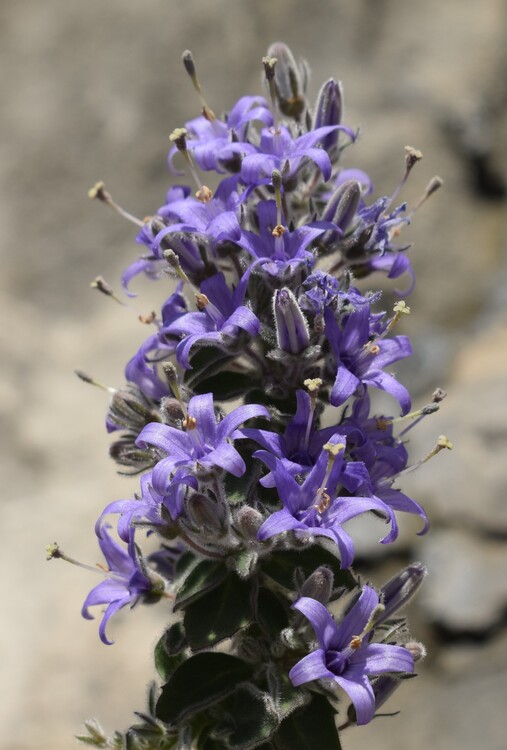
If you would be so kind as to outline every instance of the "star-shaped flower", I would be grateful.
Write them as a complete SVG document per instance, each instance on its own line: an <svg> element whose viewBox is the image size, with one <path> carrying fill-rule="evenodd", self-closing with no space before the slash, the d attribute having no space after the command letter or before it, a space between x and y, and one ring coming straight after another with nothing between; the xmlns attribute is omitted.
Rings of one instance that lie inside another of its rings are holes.
<svg viewBox="0 0 507 750"><path fill-rule="evenodd" d="M355 708L358 724L366 724L373 718L375 710L375 697L369 678L373 676L394 673L412 673L414 668L413 657L408 650L400 646L371 642L371 621L379 602L378 594L370 586L365 586L359 599L340 623L336 624L326 607L316 600L306 597L300 598L293 606L310 621L319 642L319 648L303 658L291 669L289 676L293 684L297 686L314 680L329 679L338 684L349 696Z"/></svg>

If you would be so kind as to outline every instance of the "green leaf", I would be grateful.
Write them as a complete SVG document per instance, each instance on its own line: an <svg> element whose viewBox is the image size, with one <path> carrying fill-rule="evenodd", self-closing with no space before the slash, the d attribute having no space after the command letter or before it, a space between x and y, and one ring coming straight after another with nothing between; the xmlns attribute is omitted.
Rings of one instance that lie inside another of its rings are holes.
<svg viewBox="0 0 507 750"><path fill-rule="evenodd" d="M274 700L280 718L284 719L296 710L301 708L310 701L311 695L307 691L294 687L286 672L280 672L272 670L268 670L268 681L270 692Z"/></svg>
<svg viewBox="0 0 507 750"><path fill-rule="evenodd" d="M192 389L202 379L203 375L209 377L217 373L234 359L231 355L226 353L220 348L212 346L202 346L193 348L193 355L190 360L191 369L185 370L184 381L187 386Z"/></svg>
<svg viewBox="0 0 507 750"><path fill-rule="evenodd" d="M283 629L288 626L288 607L284 601L283 603L277 595L268 589L264 588L260 588L258 593L256 619L258 623L270 639L274 639L278 637Z"/></svg>
<svg viewBox="0 0 507 750"><path fill-rule="evenodd" d="M227 574L227 570L223 562L213 560L205 559L192 568L177 592L173 612L185 607L219 585L223 581Z"/></svg>
<svg viewBox="0 0 507 750"><path fill-rule="evenodd" d="M167 681L171 675L184 658L182 651L187 645L185 631L181 622L177 622L170 626L164 633L156 645L154 655L156 668L158 673L163 680Z"/></svg>
<svg viewBox="0 0 507 750"><path fill-rule="evenodd" d="M277 727L279 722L277 711L269 694L263 692L250 683L238 687L231 698L226 701L224 707L227 716L217 727L217 732L221 735L226 737L226 747L236 750L248 750L255 747L269 739Z"/></svg>
<svg viewBox="0 0 507 750"><path fill-rule="evenodd" d="M199 650L211 646L232 635L241 628L247 626L252 619L251 592L251 581L242 581L235 573L230 572L218 587L208 592L186 607L184 618L185 631L192 650Z"/></svg>
<svg viewBox="0 0 507 750"><path fill-rule="evenodd" d="M325 547L317 543L299 550L291 549L274 551L261 565L262 571L270 578L288 590L294 590L295 582L295 571L299 568L305 579L309 576L320 566L325 564L333 571L335 587L344 587L350 590L357 585L352 573L348 570L340 570L340 561L338 557Z"/></svg>
<svg viewBox="0 0 507 750"><path fill-rule="evenodd" d="M206 652L191 657L178 667L162 689L162 693L157 703L156 712L157 717L167 723L178 723L195 713L216 702L233 692L239 683L249 678L251 674L251 667L246 662L232 655L214 652Z"/></svg>
<svg viewBox="0 0 507 750"><path fill-rule="evenodd" d="M314 694L310 703L302 709L290 714L281 724L276 736L275 746L280 750L323 750L340 750L341 746L338 732L335 723L335 711L324 696Z"/></svg>
<svg viewBox="0 0 507 750"><path fill-rule="evenodd" d="M201 380L193 385L193 393L200 394L212 392L216 401L225 401L240 398L254 386L258 383L252 379L252 375L248 374L224 370L221 370L214 375Z"/></svg>

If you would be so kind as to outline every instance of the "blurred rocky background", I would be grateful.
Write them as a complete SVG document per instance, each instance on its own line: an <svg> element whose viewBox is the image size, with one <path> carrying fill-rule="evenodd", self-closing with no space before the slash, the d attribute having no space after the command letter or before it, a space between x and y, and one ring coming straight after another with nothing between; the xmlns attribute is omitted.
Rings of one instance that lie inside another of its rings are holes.
<svg viewBox="0 0 507 750"><path fill-rule="evenodd" d="M408 234L418 281L406 330L412 335L416 356L399 375L416 390L416 403L424 404L436 385L450 392L440 412L412 433L412 456L423 456L442 432L455 442L454 452L438 456L410 480L410 488L429 511L433 528L427 539L408 534L390 550L361 544L360 570L378 584L408 560L422 559L430 569L425 588L411 612L414 635L427 643L429 652L418 677L392 698L385 710L402 712L396 719L380 719L346 737L347 748L462 750L504 748L504 708L507 691L507 285L505 196L507 171L507 6L503 0L410 2L406 0L259 0L248 2L143 0L2 0L0 7L0 181L2 360L0 395L3 480L1 566L2 571L0 745L7 750L70 749L84 717L97 716L109 731L129 725L133 708L144 708L144 684L153 677L152 648L165 622L163 607L125 612L110 629L118 644L105 648L98 639L96 623L82 621L78 608L94 582L86 571L44 561L44 545L55 540L70 554L89 563L99 559L92 524L107 501L132 495L134 481L116 476L107 456L108 440L102 427L107 397L76 380L72 369L80 367L108 384L122 383L122 366L146 334L135 314L92 292L88 283L100 273L117 286L120 272L137 254L132 227L86 197L88 188L101 178L121 204L143 217L161 204L168 182L165 159L170 131L198 113L198 104L179 60L183 48L194 50L209 102L216 111L226 110L241 94L261 92L260 59L271 40L282 39L312 64L312 96L325 78L333 76L345 82L347 124L362 127L363 135L346 160L373 175L377 195L391 192L403 171L403 146L411 144L425 153L403 195L413 204L434 173L443 176L446 187L422 208ZM141 295L138 308L148 313L154 303Z"/></svg>

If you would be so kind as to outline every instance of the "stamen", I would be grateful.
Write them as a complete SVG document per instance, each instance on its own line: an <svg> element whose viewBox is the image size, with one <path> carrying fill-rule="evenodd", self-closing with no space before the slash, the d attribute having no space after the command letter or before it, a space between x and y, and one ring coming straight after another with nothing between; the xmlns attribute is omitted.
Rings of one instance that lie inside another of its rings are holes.
<svg viewBox="0 0 507 750"><path fill-rule="evenodd" d="M423 417L436 412L440 408L437 403L430 403L419 409L402 416L394 418L390 418L380 417L376 418L376 423L377 429L386 430L388 426L404 421L408 419L419 421ZM399 435L401 436L414 425L412 424Z"/></svg>
<svg viewBox="0 0 507 750"><path fill-rule="evenodd" d="M155 322L157 317L155 311L152 311L146 315L141 313L138 317L139 320L142 324L149 325Z"/></svg>
<svg viewBox="0 0 507 750"><path fill-rule="evenodd" d="M443 182L442 178L438 176L434 176L430 181L425 190L423 194L416 203L409 213L407 218L411 218L415 213L427 200L430 196L443 186Z"/></svg>
<svg viewBox="0 0 507 750"><path fill-rule="evenodd" d="M345 444L341 443L331 444L333 443L327 443L322 447L328 454L329 457L325 475L319 488L316 493L316 500L313 506L319 513L323 513L329 508L330 502L330 497L326 490L327 483L336 458L345 448ZM319 498L323 498L320 501Z"/></svg>
<svg viewBox="0 0 507 750"><path fill-rule="evenodd" d="M176 253L172 249L168 248L163 251L163 256L164 258L182 281L191 285L191 283L188 277L181 267L180 261Z"/></svg>
<svg viewBox="0 0 507 750"><path fill-rule="evenodd" d="M403 301L398 301L393 308L394 315L388 323L384 331L373 339L372 341L368 342L364 345L364 353L376 355L381 351L377 343L381 341L389 334L398 322L402 315L409 315L411 311L410 307Z"/></svg>
<svg viewBox="0 0 507 750"><path fill-rule="evenodd" d="M109 297L122 306L127 306L125 302L115 295L112 288L105 280L102 276L98 276L92 281L90 285L92 288L96 289L106 296Z"/></svg>
<svg viewBox="0 0 507 750"><path fill-rule="evenodd" d="M422 459L392 477L391 476L391 481L406 475L414 471L424 464L443 450L445 449L452 450L453 446L452 442L444 435L440 435L433 449Z"/></svg>
<svg viewBox="0 0 507 750"><path fill-rule="evenodd" d="M318 391L323 381L319 378L315 378L313 379L306 379L304 382L304 386L308 389L310 397L310 410L307 423L304 441L304 450L308 449L311 430L313 425L315 409L318 395Z"/></svg>
<svg viewBox="0 0 507 750"><path fill-rule="evenodd" d="M79 562L64 553L55 541L54 543L46 545L45 549L46 551L48 561L52 559L62 559L67 562L87 570L103 575L104 573L108 574L110 571L99 565L93 566Z"/></svg>
<svg viewBox="0 0 507 750"><path fill-rule="evenodd" d="M99 381L96 380L84 372L78 369L73 372L84 382L93 385L109 393L116 393L117 389L111 386L107 386Z"/></svg>
<svg viewBox="0 0 507 750"><path fill-rule="evenodd" d="M177 148L183 156L188 166L193 179L196 184L198 189L195 196L201 202L206 203L210 201L213 196L212 191L206 186L202 184L193 161L191 154L188 150L186 141L187 131L185 128L177 128L170 134L169 139Z"/></svg>
<svg viewBox="0 0 507 750"><path fill-rule="evenodd" d="M278 170L274 170L272 173L272 184L274 189L277 212L277 225L272 231L273 236L281 236L286 231L282 224L282 196L281 192L282 182L282 173Z"/></svg>
<svg viewBox="0 0 507 750"><path fill-rule="evenodd" d="M88 192L88 197L91 199L97 199L106 204L122 217L140 227L144 227L145 223L125 210L115 202L109 192L105 191L105 186L103 181L98 181Z"/></svg>
<svg viewBox="0 0 507 750"><path fill-rule="evenodd" d="M422 152L410 146L405 146L405 171L399 184L389 199L389 206L396 200L407 180L414 165L422 159Z"/></svg>
<svg viewBox="0 0 507 750"><path fill-rule="evenodd" d="M207 104L203 94L200 82L198 78L194 58L190 50L185 50L182 55L183 64L188 74L199 97L202 107L202 115L210 122L215 122L216 117L213 111Z"/></svg>
<svg viewBox="0 0 507 750"><path fill-rule="evenodd" d="M373 629L377 621L385 609L384 605L379 603L375 608L372 613L366 625L361 634L352 636L349 646L350 649L354 651L359 649L365 636Z"/></svg>

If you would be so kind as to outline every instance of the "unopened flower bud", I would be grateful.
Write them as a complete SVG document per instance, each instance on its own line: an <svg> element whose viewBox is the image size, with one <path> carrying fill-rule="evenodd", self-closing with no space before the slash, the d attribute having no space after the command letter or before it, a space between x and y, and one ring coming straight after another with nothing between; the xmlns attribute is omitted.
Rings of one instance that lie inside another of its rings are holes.
<svg viewBox="0 0 507 750"><path fill-rule="evenodd" d="M309 333L306 321L294 295L289 289L285 288L284 289L275 291L274 300L274 312L278 346L282 350L294 354L298 354L309 346Z"/></svg>
<svg viewBox="0 0 507 750"><path fill-rule="evenodd" d="M353 220L359 206L361 195L361 187L359 182L355 180L349 180L339 185L333 194L324 209L322 217L322 221L330 221L337 225L342 231L346 230Z"/></svg>
<svg viewBox="0 0 507 750"><path fill-rule="evenodd" d="M313 129L328 126L340 125L343 107L343 94L341 84L333 79L329 79L321 88L317 97L313 121ZM331 155L338 145L339 134L339 130L334 131L321 140L323 148Z"/></svg>
<svg viewBox="0 0 507 750"><path fill-rule="evenodd" d="M258 531L263 522L264 519L261 513L253 508L245 505L238 509L235 515L235 523L241 534L246 539L253 540L257 540Z"/></svg>
<svg viewBox="0 0 507 750"><path fill-rule="evenodd" d="M424 645L420 642L416 641L410 641L402 644L404 648L408 650L411 654L415 662L421 661L425 658L426 654L426 649Z"/></svg>
<svg viewBox="0 0 507 750"><path fill-rule="evenodd" d="M307 73L306 66L297 64L290 49L283 42L276 42L269 47L267 55L268 59L276 59L277 63L274 69L274 87L276 99L281 112L285 115L299 121L306 107L305 93L307 80Z"/></svg>
<svg viewBox="0 0 507 750"><path fill-rule="evenodd" d="M328 568L324 566L320 566L306 579L301 589L301 596L309 597L318 601L323 604L327 604L330 598L333 586L334 579L332 571Z"/></svg>
<svg viewBox="0 0 507 750"><path fill-rule="evenodd" d="M226 518L225 509L220 503L201 493L196 492L191 495L187 502L187 514L192 524L199 529L206 529L215 532L221 532L224 528Z"/></svg>
<svg viewBox="0 0 507 750"><path fill-rule="evenodd" d="M385 608L382 614L377 620L377 624L387 619L404 606L411 599L418 589L427 573L427 569L422 563L414 562L401 571L387 582L381 589L382 599Z"/></svg>

